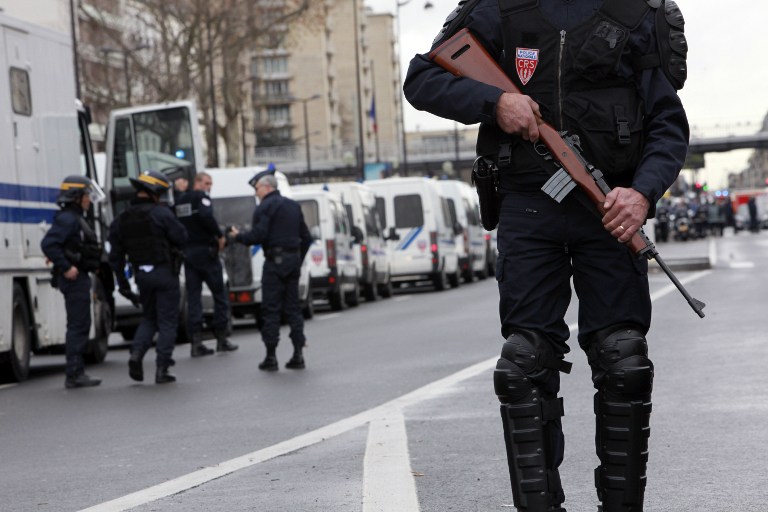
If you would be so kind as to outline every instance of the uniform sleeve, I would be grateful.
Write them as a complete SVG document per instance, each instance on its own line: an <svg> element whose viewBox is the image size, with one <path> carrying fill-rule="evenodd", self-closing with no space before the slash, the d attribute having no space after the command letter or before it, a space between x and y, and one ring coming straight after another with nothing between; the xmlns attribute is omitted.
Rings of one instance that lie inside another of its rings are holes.
<svg viewBox="0 0 768 512"><path fill-rule="evenodd" d="M644 195L653 207L665 192L675 181L683 165L687 154L689 138L689 127L686 113L677 92L662 70L658 67L644 70L636 79L645 107L645 144L643 154L635 174L632 187ZM655 46L655 40L651 37L651 44Z"/></svg>
<svg viewBox="0 0 768 512"><path fill-rule="evenodd" d="M177 218L173 213L170 208L158 207L153 210L159 213L156 218L161 229L167 237L171 244L180 248L185 244L188 238L188 234L186 228Z"/></svg>
<svg viewBox="0 0 768 512"><path fill-rule="evenodd" d="M108 238L110 246L109 257L109 262L113 271L120 281L120 276L123 276L123 270L125 266L125 250L119 235L121 218L117 217L112 223L109 230L109 234Z"/></svg>
<svg viewBox="0 0 768 512"><path fill-rule="evenodd" d="M273 201L263 201L254 211L251 230L247 232L240 232L235 238L236 241L246 245L254 245L263 243L268 234L271 220L271 216L273 208L271 206Z"/></svg>
<svg viewBox="0 0 768 512"><path fill-rule="evenodd" d="M487 123L495 123L495 110L496 104L503 91L497 87L485 84L469 78L455 76L430 60L427 54L418 54L411 60L403 88L406 99L418 110L426 111L443 118L454 120L464 124ZM463 20L462 27L468 28L498 62L503 46L500 15L497 0L481 0Z"/></svg>
<svg viewBox="0 0 768 512"><path fill-rule="evenodd" d="M68 240L79 235L79 223L73 215L61 212L56 216L52 225L41 242L41 248L46 257L52 262L55 268L63 270L68 270L72 265L65 255L64 248Z"/></svg>
<svg viewBox="0 0 768 512"><path fill-rule="evenodd" d="M198 208L198 213L201 223L206 231L216 238L223 236L218 223L213 214L213 207L211 199L206 196L200 197Z"/></svg>

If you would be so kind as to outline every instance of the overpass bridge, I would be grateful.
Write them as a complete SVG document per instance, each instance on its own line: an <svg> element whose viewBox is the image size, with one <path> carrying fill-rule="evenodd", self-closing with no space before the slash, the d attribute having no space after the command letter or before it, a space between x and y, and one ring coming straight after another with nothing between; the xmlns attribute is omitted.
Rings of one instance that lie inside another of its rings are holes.
<svg viewBox="0 0 768 512"><path fill-rule="evenodd" d="M303 147L295 146L259 149L252 163L256 165L266 165L271 162L295 181L322 181L331 177L346 179L357 179L361 177L361 171L354 161L354 148L338 149L332 152L312 150L311 172L307 173L307 159ZM420 176L439 176L448 173L459 179L468 180L472 165L476 157L474 141L460 139L456 136L454 140L450 140L452 135L438 140L425 140L409 143L407 173L404 168L392 169L401 175ZM694 137L690 139L689 156L693 156L716 152L726 152L739 149L768 149L768 130L748 135L731 135L712 137Z"/></svg>

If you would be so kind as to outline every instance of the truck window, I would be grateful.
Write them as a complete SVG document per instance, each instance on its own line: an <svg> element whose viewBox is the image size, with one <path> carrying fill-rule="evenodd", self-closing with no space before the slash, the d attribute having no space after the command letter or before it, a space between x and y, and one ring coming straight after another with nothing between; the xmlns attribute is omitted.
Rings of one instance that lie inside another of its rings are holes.
<svg viewBox="0 0 768 512"><path fill-rule="evenodd" d="M463 198L464 209L465 209L469 225L477 226L479 223L474 209L470 203L466 198Z"/></svg>
<svg viewBox="0 0 768 512"><path fill-rule="evenodd" d="M451 211L447 200L442 196L440 201L443 217L444 225L452 229L454 225L453 219L456 219L455 205L453 211L453 218L451 216Z"/></svg>
<svg viewBox="0 0 768 512"><path fill-rule="evenodd" d="M404 228L421 227L424 223L422 202L421 197L417 194L412 194L408 195L394 196L395 224L395 228Z"/></svg>
<svg viewBox="0 0 768 512"><path fill-rule="evenodd" d="M193 140L189 109L185 107L180 107L139 113L133 115L140 170L149 169L161 172L173 179L180 170L188 167L195 168L196 164L193 149Z"/></svg>
<svg viewBox="0 0 768 512"><path fill-rule="evenodd" d="M448 215L448 217L446 221L447 225L453 227L458 221L456 207L455 203L453 199L448 199L446 200Z"/></svg>
<svg viewBox="0 0 768 512"><path fill-rule="evenodd" d="M30 88L29 75L27 71L19 68L11 67L9 76L10 80L10 87L13 111L17 114L31 117L32 113L31 92Z"/></svg>
<svg viewBox="0 0 768 512"><path fill-rule="evenodd" d="M369 236L380 236L380 231L379 222L374 209L367 205L363 206L363 210L364 220L367 232Z"/></svg>
<svg viewBox="0 0 768 512"><path fill-rule="evenodd" d="M377 212L380 222L382 228L387 228L387 219L386 214L385 201L383 197L377 196L375 200L376 202L376 208Z"/></svg>

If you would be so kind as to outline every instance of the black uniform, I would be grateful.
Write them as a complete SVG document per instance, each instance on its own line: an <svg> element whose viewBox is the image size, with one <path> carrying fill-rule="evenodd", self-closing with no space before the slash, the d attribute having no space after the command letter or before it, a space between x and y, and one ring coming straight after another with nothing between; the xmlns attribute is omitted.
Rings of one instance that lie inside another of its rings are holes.
<svg viewBox="0 0 768 512"><path fill-rule="evenodd" d="M290 327L290 336L295 349L300 351L305 343L301 306L298 294L298 284L302 262L311 244L311 238L298 203L281 195L277 189L265 196L253 213L252 231L237 234L235 240L246 245L263 244L265 259L262 276L262 314L263 318L262 339L268 350L274 350L278 343L281 314L284 312Z"/></svg>
<svg viewBox="0 0 768 512"><path fill-rule="evenodd" d="M203 321L201 299L202 285L204 281L213 295L214 302L213 329L217 336L226 334L229 320L229 302L223 278L222 265L218 255L218 239L223 236L217 221L214 217L212 201L206 192L193 190L180 196L175 205L176 215L188 231L188 239L184 249L184 263L190 333L200 333Z"/></svg>
<svg viewBox="0 0 768 512"><path fill-rule="evenodd" d="M571 298L571 277L579 300L579 345L586 351L593 373L597 426L596 445L601 464L596 471L596 486L605 512L642 510L647 454L653 365L647 356L645 335L650 327L651 311L646 260L637 258L606 231L597 215L577 199L578 189L559 204L539 190L551 175L552 164L538 155L529 141L503 133L494 120L501 89L445 72L422 54L412 59L404 87L407 99L417 108L468 124L481 122L477 153L494 161L499 168L501 204L498 237L497 279L499 284L501 332L506 341L493 379L500 401L513 494L518 510L529 512L560 512L564 497L557 468L563 460L562 403L557 397L560 372L570 368L563 360L570 331L563 320ZM657 42L657 33L673 33L682 38L682 26L669 28L678 13L673 3L638 0L468 0L446 25L445 39L461 27L468 27L521 90L539 104L543 119L559 130L579 135L585 158L603 171L611 187L633 187L654 205L677 176L687 153L688 123L675 86L681 87L679 69L670 70L670 49Z"/></svg>
<svg viewBox="0 0 768 512"><path fill-rule="evenodd" d="M84 373L83 353L87 348L91 323L91 279L88 273L98 269L101 253L101 248L96 235L84 216L84 212L78 204L70 203L55 215L53 224L41 242L42 251L53 264L53 281L64 296L67 319L67 326L65 346L66 356L66 377L71 381ZM74 280L67 279L62 275L74 265L80 272Z"/></svg>
<svg viewBox="0 0 768 512"><path fill-rule="evenodd" d="M177 333L180 293L178 272L181 260L181 249L187 239L187 231L167 205L142 198L136 198L131 202L131 206L119 215L111 225L109 239L111 248L109 260L114 272L119 276L123 274L127 256L140 291L140 299L144 316L133 339L131 352L142 356L150 347L155 333L159 332L156 347L156 361L158 368L167 368L174 364L172 356Z"/></svg>

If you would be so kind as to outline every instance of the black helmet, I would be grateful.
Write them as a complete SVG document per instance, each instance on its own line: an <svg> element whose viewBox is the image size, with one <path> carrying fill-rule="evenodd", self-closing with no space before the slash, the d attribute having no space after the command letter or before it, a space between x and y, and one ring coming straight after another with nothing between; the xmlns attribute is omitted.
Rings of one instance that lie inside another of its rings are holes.
<svg viewBox="0 0 768 512"><path fill-rule="evenodd" d="M105 196L103 191L97 184L87 177L79 175L69 175L61 182L59 195L55 201L59 204L65 204L78 202L85 194L90 195L92 202L97 203L104 199Z"/></svg>
<svg viewBox="0 0 768 512"><path fill-rule="evenodd" d="M171 188L171 184L166 176L156 171L150 170L145 170L136 178L129 178L130 181L134 188L138 191L144 190L154 195L159 197L166 193Z"/></svg>

